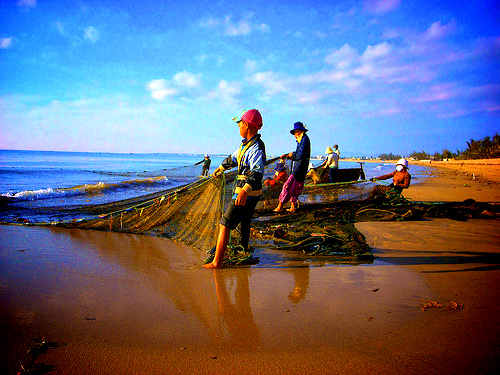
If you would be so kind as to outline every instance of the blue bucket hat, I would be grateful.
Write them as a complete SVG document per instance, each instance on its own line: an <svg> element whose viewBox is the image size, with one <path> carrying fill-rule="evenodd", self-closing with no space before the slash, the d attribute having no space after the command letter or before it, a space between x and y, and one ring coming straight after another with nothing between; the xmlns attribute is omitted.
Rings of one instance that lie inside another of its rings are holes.
<svg viewBox="0 0 500 375"><path fill-rule="evenodd" d="M294 124L294 128L289 132L293 135L295 130L300 130L304 132L306 132L309 130L305 128L302 122L295 122Z"/></svg>

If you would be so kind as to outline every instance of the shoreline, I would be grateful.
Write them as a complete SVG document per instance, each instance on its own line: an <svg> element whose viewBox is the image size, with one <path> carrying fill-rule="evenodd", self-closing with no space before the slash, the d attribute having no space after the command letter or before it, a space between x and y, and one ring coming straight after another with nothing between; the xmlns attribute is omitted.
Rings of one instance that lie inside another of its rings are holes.
<svg viewBox="0 0 500 375"><path fill-rule="evenodd" d="M199 267L205 255L164 238L86 230L40 227L0 226L1 329L4 334L0 369L12 374L36 337L43 337L53 345L33 363L63 374L97 373L248 374L258 373L281 374L330 373L373 374L430 372L434 374L465 373L495 374L499 370L500 258L500 225L497 219L472 219L466 222L438 219L412 222L365 222L356 224L377 256L373 264L341 266L302 261L284 261L282 267L264 268L237 268L209 271ZM433 165L430 177L404 191L404 196L415 200L457 201L472 198L478 201L500 202L498 187L481 179L468 179L463 170L453 171Z"/></svg>
<svg viewBox="0 0 500 375"><path fill-rule="evenodd" d="M415 164L432 168L424 183L412 185L402 194L406 197L418 201L463 201L467 199L473 199L479 202L500 203L500 159L486 159L483 160L432 162L423 161L419 162L414 161L410 163L410 174L411 172L411 165Z"/></svg>

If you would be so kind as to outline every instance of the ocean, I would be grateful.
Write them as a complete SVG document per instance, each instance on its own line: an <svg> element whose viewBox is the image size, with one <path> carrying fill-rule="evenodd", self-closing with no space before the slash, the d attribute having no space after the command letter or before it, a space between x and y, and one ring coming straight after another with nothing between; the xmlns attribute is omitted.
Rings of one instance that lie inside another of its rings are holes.
<svg viewBox="0 0 500 375"><path fill-rule="evenodd" d="M3 203L9 201L9 206L14 205L21 207L51 207L106 203L154 193L184 185L198 179L202 168L202 164L194 165L203 160L204 155L194 154L155 153L141 154L68 152L0 150L0 195ZM381 163L364 163L364 169L367 179L394 171L394 161ZM427 167L411 166L412 184L424 178ZM211 173L227 155L211 155L212 163L210 169ZM340 168L355 168L359 166L358 162L340 161ZM321 164L320 160L311 160L315 166Z"/></svg>

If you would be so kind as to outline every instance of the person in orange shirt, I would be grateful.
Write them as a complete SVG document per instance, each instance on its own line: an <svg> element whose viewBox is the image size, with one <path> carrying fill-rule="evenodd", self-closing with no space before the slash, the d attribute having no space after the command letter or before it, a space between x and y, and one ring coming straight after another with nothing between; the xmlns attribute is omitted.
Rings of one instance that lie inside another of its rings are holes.
<svg viewBox="0 0 500 375"><path fill-rule="evenodd" d="M271 179L272 178L267 178L264 182L265 186L272 187L274 187L278 185L283 185L286 181L288 179L288 175L287 173L285 164L279 161L274 169L275 171L274 177Z"/></svg>
<svg viewBox="0 0 500 375"><path fill-rule="evenodd" d="M411 180L411 176L408 171L408 161L402 157L396 164L396 169L394 172L381 176L369 179L372 181L380 180L384 180L388 179L392 177L393 181L390 185L386 186L378 185L373 188L366 200L370 200L376 198L380 196L385 196L386 193L393 191L399 195L403 190L409 187Z"/></svg>

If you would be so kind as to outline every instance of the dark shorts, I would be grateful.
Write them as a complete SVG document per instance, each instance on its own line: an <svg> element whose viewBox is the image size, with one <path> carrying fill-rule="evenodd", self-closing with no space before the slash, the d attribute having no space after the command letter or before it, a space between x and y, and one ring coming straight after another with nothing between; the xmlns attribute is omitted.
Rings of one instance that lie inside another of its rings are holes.
<svg viewBox="0 0 500 375"><path fill-rule="evenodd" d="M399 186L394 186L394 185L392 182L389 186L391 187L391 191L392 190L398 194L401 194L403 190L403 188Z"/></svg>
<svg viewBox="0 0 500 375"><path fill-rule="evenodd" d="M338 182L338 177L337 179L338 171L338 167L336 168L334 167L329 169L329 181L330 183L334 183Z"/></svg>
<svg viewBox="0 0 500 375"><path fill-rule="evenodd" d="M257 204L259 200L259 197L247 197L246 204L243 206L235 206L235 200L233 199L229 205L219 223L227 227L232 230L236 228L240 222L246 223L250 223L254 213Z"/></svg>

